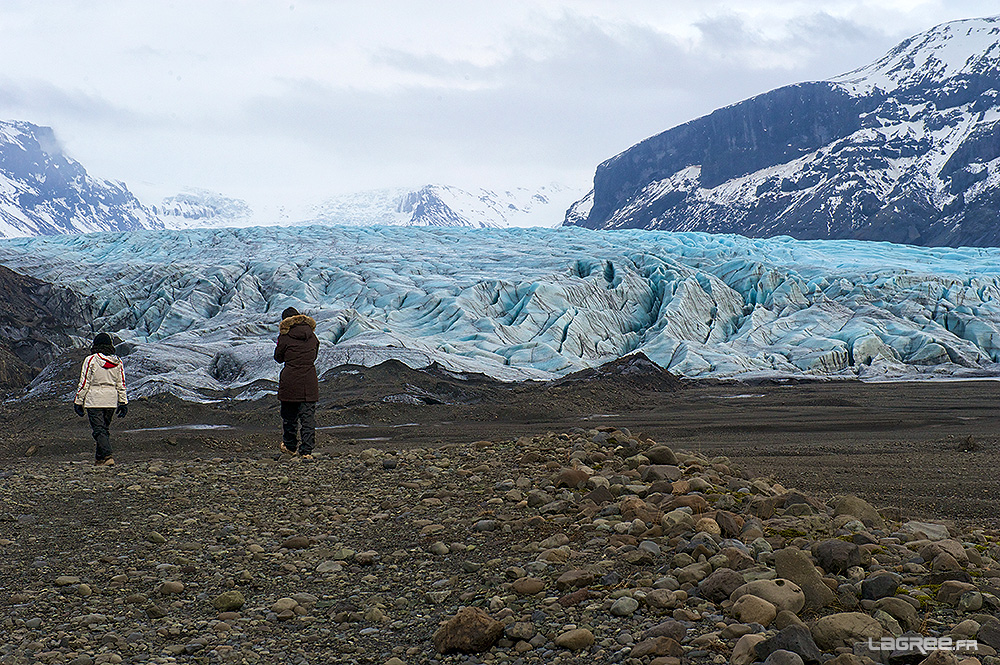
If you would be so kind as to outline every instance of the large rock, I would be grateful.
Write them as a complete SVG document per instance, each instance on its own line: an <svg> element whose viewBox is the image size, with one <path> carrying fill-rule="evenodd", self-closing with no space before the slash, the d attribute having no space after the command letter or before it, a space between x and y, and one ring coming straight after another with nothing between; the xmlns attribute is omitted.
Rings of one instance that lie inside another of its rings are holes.
<svg viewBox="0 0 1000 665"><path fill-rule="evenodd" d="M958 665L959 661L955 653L939 650L931 653L917 665Z"/></svg>
<svg viewBox="0 0 1000 665"><path fill-rule="evenodd" d="M900 581L900 577L894 573L888 572L880 572L869 577L864 580L861 585L862 598L868 600L877 600L889 597L894 596L898 588Z"/></svg>
<svg viewBox="0 0 1000 665"><path fill-rule="evenodd" d="M584 569L574 569L563 573L556 581L558 588L563 590L588 586L593 583L595 577L594 573Z"/></svg>
<svg viewBox="0 0 1000 665"><path fill-rule="evenodd" d="M941 524L915 521L910 521L902 525L901 530L905 533L929 540L938 541L949 538L950 534L947 526Z"/></svg>
<svg viewBox="0 0 1000 665"><path fill-rule="evenodd" d="M769 655L764 661L764 665L804 665L804 660L800 655L791 651L783 650L776 650Z"/></svg>
<svg viewBox="0 0 1000 665"><path fill-rule="evenodd" d="M982 624L976 636L979 641L999 651L1000 651L1000 620L994 620L985 622Z"/></svg>
<svg viewBox="0 0 1000 665"><path fill-rule="evenodd" d="M245 599L242 593L237 590L232 590L220 594L211 601L214 608L221 612L226 612L235 611L241 609L245 603Z"/></svg>
<svg viewBox="0 0 1000 665"><path fill-rule="evenodd" d="M642 658L649 657L668 656L678 658L684 655L684 651L680 644L672 638L668 637L654 637L645 639L634 646L630 654L630 658Z"/></svg>
<svg viewBox="0 0 1000 665"><path fill-rule="evenodd" d="M798 655L806 663L819 663L822 655L808 628L796 624L792 624L781 630L775 635L756 645L755 649L757 660L765 660L773 653L777 651L789 651Z"/></svg>
<svg viewBox="0 0 1000 665"><path fill-rule="evenodd" d="M786 548L775 552L775 572L778 577L790 580L801 588L805 596L805 609L818 609L832 603L836 597L834 592L822 581L822 577L805 552L795 548Z"/></svg>
<svg viewBox="0 0 1000 665"><path fill-rule="evenodd" d="M678 466L666 464L654 464L646 467L643 471L641 476L643 481L649 483L664 480L671 481L675 481L681 478L681 472Z"/></svg>
<svg viewBox="0 0 1000 665"><path fill-rule="evenodd" d="M595 638L592 632L587 629L573 629L560 634L555 638L555 644L561 648L573 651L578 651L589 647L594 644Z"/></svg>
<svg viewBox="0 0 1000 665"><path fill-rule="evenodd" d="M647 639L653 637L669 637L679 642L683 639L687 632L687 628L680 622L672 619L668 619L642 632L642 639Z"/></svg>
<svg viewBox="0 0 1000 665"><path fill-rule="evenodd" d="M847 515L854 517L869 527L879 529L884 528L884 523L882 518L876 509L866 501L854 495L847 495L842 497L834 503L834 516Z"/></svg>
<svg viewBox="0 0 1000 665"><path fill-rule="evenodd" d="M843 573L849 568L861 565L861 554L860 549L856 544L837 539L829 539L813 544L812 552L818 563L828 573Z"/></svg>
<svg viewBox="0 0 1000 665"><path fill-rule="evenodd" d="M432 640L437 650L441 653L459 652L472 653L479 653L489 650L503 634L504 624L494 619L481 609L474 607L464 607L452 618L440 627L434 634Z"/></svg>
<svg viewBox="0 0 1000 665"><path fill-rule="evenodd" d="M730 665L749 665L757 660L755 647L766 639L764 635L760 634L750 633L739 638L734 646L730 659Z"/></svg>
<svg viewBox="0 0 1000 665"><path fill-rule="evenodd" d="M805 596L801 588L795 583L782 578L771 580L755 580L740 587L733 592L730 599L736 601L742 596L748 594L762 598L773 604L778 611L787 610L797 614L805 605Z"/></svg>
<svg viewBox="0 0 1000 665"><path fill-rule="evenodd" d="M922 547L919 551L919 555L926 561L932 562L942 554L948 554L958 564L963 567L969 564L969 560L967 552L959 542L953 539L946 539L938 541L931 542Z"/></svg>
<svg viewBox="0 0 1000 665"><path fill-rule="evenodd" d="M776 617L777 611L773 603L752 594L745 594L736 600L733 604L731 610L733 614L740 622L749 624L757 623L767 628Z"/></svg>
<svg viewBox="0 0 1000 665"><path fill-rule="evenodd" d="M942 583L938 590L936 597L936 601L952 605L956 605L964 594L969 592L976 591L977 587L973 584L957 581L953 581L949 580Z"/></svg>
<svg viewBox="0 0 1000 665"><path fill-rule="evenodd" d="M812 627L812 636L819 647L825 651L831 651L841 647L853 648L855 644L866 642L870 639L877 641L882 637L884 631L880 623L871 616L858 612L845 612L820 618Z"/></svg>
<svg viewBox="0 0 1000 665"><path fill-rule="evenodd" d="M677 465L677 459L672 449L663 445L659 445L648 449L644 454L651 464L660 465Z"/></svg>
<svg viewBox="0 0 1000 665"><path fill-rule="evenodd" d="M900 625L905 630L916 630L919 621L916 608L910 603L900 598L890 597L886 597L876 601L874 609L883 611L893 617Z"/></svg>
<svg viewBox="0 0 1000 665"><path fill-rule="evenodd" d="M720 567L700 582L698 586L700 595L714 603L720 603L730 597L733 592L745 583L743 576L732 569Z"/></svg>

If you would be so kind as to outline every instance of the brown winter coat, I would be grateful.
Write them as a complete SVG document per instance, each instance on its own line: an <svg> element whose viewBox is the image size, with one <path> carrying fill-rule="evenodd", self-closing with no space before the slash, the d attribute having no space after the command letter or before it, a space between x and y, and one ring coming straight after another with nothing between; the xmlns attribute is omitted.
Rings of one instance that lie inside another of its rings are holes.
<svg viewBox="0 0 1000 665"><path fill-rule="evenodd" d="M319 398L318 375L314 364L318 354L319 342L314 332L317 323L313 318L300 314L282 320L279 327L279 335L274 355L276 361L284 364L279 380L278 397L280 401L295 402L317 402Z"/></svg>

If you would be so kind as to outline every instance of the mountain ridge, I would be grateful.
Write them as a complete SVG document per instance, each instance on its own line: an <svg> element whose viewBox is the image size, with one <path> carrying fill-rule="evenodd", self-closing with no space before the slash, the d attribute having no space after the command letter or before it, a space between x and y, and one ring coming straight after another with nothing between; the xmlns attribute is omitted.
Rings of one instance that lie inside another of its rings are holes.
<svg viewBox="0 0 1000 665"><path fill-rule="evenodd" d="M145 208L123 183L91 177L81 164L65 155L52 129L23 121L0 121L0 237L10 237L105 231L123 231L163 228L162 222Z"/></svg>
<svg viewBox="0 0 1000 665"><path fill-rule="evenodd" d="M787 235L800 239L863 239L927 245L1000 246L1000 16L946 23L901 42L878 61L832 79L785 86L720 109L649 138L598 165L592 192L569 208L563 225L602 229L635 228L741 234L752 237Z"/></svg>

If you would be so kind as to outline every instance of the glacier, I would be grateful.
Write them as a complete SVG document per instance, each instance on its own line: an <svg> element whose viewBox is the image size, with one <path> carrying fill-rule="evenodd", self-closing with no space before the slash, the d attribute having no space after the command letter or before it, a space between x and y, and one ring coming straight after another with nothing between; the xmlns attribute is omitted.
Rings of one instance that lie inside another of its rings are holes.
<svg viewBox="0 0 1000 665"><path fill-rule="evenodd" d="M132 395L170 392L188 399L255 398L274 390L280 367L271 359L281 310L291 305L317 319L320 342L319 374L341 364L373 365L393 357L416 369L435 362L452 373L482 373L506 381L555 378L638 351L678 375L695 378L747 379L801 377L895 380L1000 376L1000 248L931 248L847 240L749 239L741 236L632 230L594 231L578 228L482 229L306 226L144 231L0 240L0 265L77 291L86 298L95 328L79 331L78 345L87 346L95 330L113 331L121 338ZM37 377L28 394L51 392L54 367Z"/></svg>

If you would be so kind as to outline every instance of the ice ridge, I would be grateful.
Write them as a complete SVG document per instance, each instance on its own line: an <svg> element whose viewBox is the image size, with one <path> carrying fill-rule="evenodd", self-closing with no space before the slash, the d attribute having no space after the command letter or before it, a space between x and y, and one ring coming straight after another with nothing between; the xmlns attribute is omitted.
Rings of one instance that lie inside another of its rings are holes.
<svg viewBox="0 0 1000 665"><path fill-rule="evenodd" d="M930 248L857 241L797 241L787 237L748 239L741 236L629 230L602 233L583 229L467 229L310 226L113 233L0 240L0 262L20 272L75 289L89 299L96 329L114 331L124 340L132 389L136 395L170 392L194 399L221 393L251 398L273 390L279 369L271 357L280 311L292 305L316 318L321 342L320 373L344 362L370 366L393 357L415 368L436 362L455 372L481 372L504 380L549 379L640 350L659 365L686 377L746 378L768 376L856 377L871 380L1000 374L1000 248ZM49 390L45 372L32 390ZM79 344L85 345L93 331L80 331Z"/></svg>

